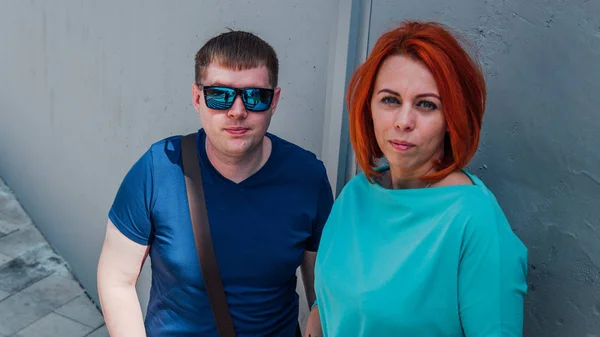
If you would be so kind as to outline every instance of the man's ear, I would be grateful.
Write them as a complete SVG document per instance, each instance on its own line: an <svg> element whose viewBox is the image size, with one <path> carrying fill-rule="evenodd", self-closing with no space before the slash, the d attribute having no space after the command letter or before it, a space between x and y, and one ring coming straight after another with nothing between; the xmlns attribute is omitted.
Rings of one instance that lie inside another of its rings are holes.
<svg viewBox="0 0 600 337"><path fill-rule="evenodd" d="M202 93L200 89L196 83L193 83L192 88L192 100L194 108L199 112L200 106L202 104L200 100L201 100Z"/></svg>
<svg viewBox="0 0 600 337"><path fill-rule="evenodd" d="M277 107L278 103L280 97L281 89L282 88L278 87L274 89L274 93L271 108L271 115L273 115L274 114Z"/></svg>

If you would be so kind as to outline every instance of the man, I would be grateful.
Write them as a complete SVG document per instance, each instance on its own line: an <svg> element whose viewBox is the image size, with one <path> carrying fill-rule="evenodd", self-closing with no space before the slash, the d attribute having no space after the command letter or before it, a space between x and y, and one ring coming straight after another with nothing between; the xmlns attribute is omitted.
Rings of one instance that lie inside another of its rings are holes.
<svg viewBox="0 0 600 337"><path fill-rule="evenodd" d="M298 296L296 292L296 269L301 266L308 302L314 303L314 263L322 229L331 209L333 197L323 164L313 154L267 132L280 96L277 56L270 45L251 33L236 31L222 34L209 40L198 52L195 59L195 82L192 87L193 104L200 117L202 127L197 134L197 147L214 249L237 336L295 336L298 326ZM175 136L155 143L133 166L122 182L110 211L106 236L98 267L98 291L110 336L217 336L215 323L204 285L194 242L181 163L181 136ZM145 323L134 286L147 254L152 258L152 285Z"/></svg>

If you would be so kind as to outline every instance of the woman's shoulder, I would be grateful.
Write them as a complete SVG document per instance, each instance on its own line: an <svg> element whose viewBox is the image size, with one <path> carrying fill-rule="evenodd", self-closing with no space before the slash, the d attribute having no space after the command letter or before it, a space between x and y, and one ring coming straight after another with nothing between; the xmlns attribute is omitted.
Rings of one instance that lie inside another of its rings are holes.
<svg viewBox="0 0 600 337"><path fill-rule="evenodd" d="M449 201L455 209L460 212L464 216L476 220L488 220L497 216L498 212L502 212L499 204L495 196L479 178L471 173L461 170L452 173L439 182L432 185L431 188L439 191L444 200L450 199Z"/></svg>
<svg viewBox="0 0 600 337"><path fill-rule="evenodd" d="M496 197L490 189L486 186L482 180L472 174L464 172L462 177L455 179L469 179L473 188L465 189L456 200L460 208L461 217L466 220L467 229L477 233L488 232L496 232L510 229L510 225L502 208Z"/></svg>
<svg viewBox="0 0 600 337"><path fill-rule="evenodd" d="M360 179L366 179L363 174L358 174L348 180L341 189L339 195L335 198L333 208L337 209L343 205L347 205L350 201L352 204L354 199L361 194L360 191L363 188L359 187L364 184Z"/></svg>
<svg viewBox="0 0 600 337"><path fill-rule="evenodd" d="M458 170L451 173L440 181L431 186L437 187L448 186L471 185L477 185L477 182L472 179L472 177L465 172L460 170Z"/></svg>

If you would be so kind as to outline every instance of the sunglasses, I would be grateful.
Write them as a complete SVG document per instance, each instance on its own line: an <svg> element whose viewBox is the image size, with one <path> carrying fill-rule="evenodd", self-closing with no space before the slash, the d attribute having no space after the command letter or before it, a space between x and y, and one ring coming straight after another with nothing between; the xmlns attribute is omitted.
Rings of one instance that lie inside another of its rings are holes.
<svg viewBox="0 0 600 337"><path fill-rule="evenodd" d="M265 88L242 88L244 89L222 86L198 86L203 89L206 106L211 109L218 110L226 110L230 109L239 94L247 111L252 112L262 112L268 110L271 106L274 94L274 90Z"/></svg>

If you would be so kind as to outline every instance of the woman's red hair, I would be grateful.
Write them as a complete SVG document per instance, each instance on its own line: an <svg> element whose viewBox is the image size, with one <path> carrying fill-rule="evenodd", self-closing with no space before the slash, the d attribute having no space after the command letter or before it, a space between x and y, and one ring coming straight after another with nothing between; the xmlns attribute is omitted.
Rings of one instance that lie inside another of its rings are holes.
<svg viewBox="0 0 600 337"><path fill-rule="evenodd" d="M349 113L350 137L358 163L369 180L378 175L374 169L376 165L375 160L384 156L376 141L370 106L374 85L378 70L386 58L393 55L407 56L426 65L435 79L439 92L449 133L445 136L444 155L436 165L437 172L421 177L425 181L432 182L439 181L454 171L465 167L473 157L478 147L481 125L486 102L486 89L483 74L478 64L472 59L446 27L438 23L426 22L404 22L397 28L387 32L380 37L365 62L356 70L351 79L346 97Z"/></svg>

